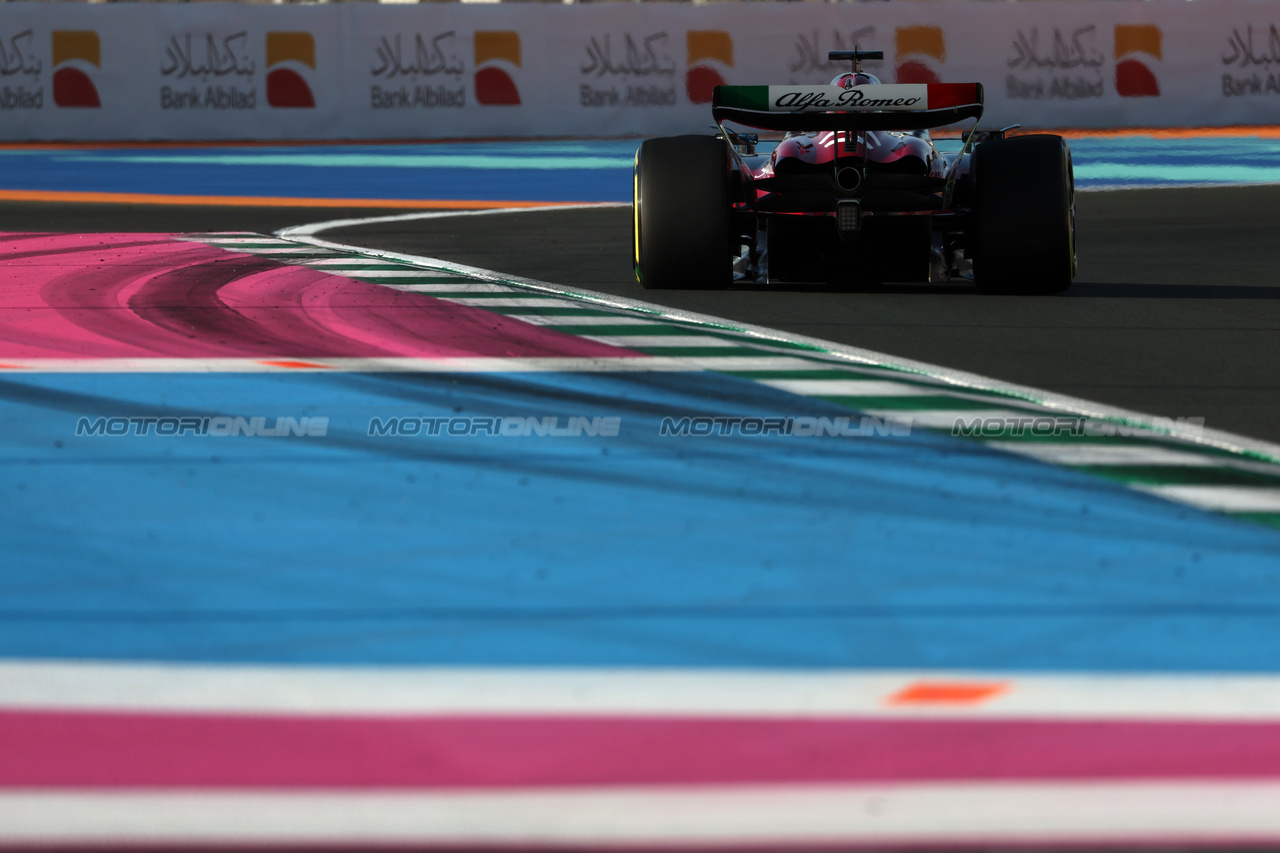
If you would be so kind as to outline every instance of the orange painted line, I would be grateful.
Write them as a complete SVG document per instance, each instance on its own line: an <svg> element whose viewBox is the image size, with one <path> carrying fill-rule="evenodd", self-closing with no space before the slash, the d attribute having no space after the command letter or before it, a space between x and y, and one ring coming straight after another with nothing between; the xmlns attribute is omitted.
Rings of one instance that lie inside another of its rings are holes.
<svg viewBox="0 0 1280 853"><path fill-rule="evenodd" d="M330 369L329 365L305 361L289 360L280 360L278 361L268 360L258 362L263 365L298 369Z"/></svg>
<svg viewBox="0 0 1280 853"><path fill-rule="evenodd" d="M14 370L26 369L25 366L12 364L0 363L0 369L16 369Z"/></svg>
<svg viewBox="0 0 1280 853"><path fill-rule="evenodd" d="M580 202L513 201L495 200L383 199L345 199L244 196L179 195L131 193L23 190L0 190L0 201L50 202L104 204L133 204L252 207L345 208L448 210L469 209L506 209L574 205Z"/></svg>
<svg viewBox="0 0 1280 853"><path fill-rule="evenodd" d="M886 699L888 705L972 705L984 702L1008 691L1009 685L1005 683L922 682L916 682Z"/></svg>

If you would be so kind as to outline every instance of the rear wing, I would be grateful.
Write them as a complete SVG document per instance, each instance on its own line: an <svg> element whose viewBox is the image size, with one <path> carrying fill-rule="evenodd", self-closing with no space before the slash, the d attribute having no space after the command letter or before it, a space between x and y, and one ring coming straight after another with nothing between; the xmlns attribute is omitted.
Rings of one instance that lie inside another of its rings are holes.
<svg viewBox="0 0 1280 853"><path fill-rule="evenodd" d="M713 115L717 123L728 121L761 129L783 131L848 130L905 130L928 129L956 123L968 118L980 118L983 111L983 89L981 83L963 84L885 84L865 85L847 89L829 85L739 86L717 86L713 95Z"/></svg>

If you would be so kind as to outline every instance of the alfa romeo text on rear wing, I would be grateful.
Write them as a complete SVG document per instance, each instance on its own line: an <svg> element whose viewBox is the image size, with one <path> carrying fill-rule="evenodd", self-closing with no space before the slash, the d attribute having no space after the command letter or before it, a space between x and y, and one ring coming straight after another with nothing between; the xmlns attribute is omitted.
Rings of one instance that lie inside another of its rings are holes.
<svg viewBox="0 0 1280 853"><path fill-rule="evenodd" d="M781 131L910 130L937 128L971 118L980 119L983 111L983 89L980 83L962 84L881 84L844 88L828 85L793 85L717 86L713 96L713 116L717 123L728 121L760 129Z"/></svg>

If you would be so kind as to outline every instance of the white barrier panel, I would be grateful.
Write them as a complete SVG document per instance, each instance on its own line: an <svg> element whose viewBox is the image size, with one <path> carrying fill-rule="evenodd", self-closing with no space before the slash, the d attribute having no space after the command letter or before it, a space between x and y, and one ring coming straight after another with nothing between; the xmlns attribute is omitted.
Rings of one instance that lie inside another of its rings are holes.
<svg viewBox="0 0 1280 853"><path fill-rule="evenodd" d="M855 46L885 50L886 61L866 66L886 82L982 82L989 107L984 124L1098 128L1270 124L1280 123L1280 3L1243 0L1137 0L1001 3L978 0L939 0L927 3L645 5L625 3L572 6L533 4L313 5L0 3L0 140L402 139L407 138L652 135L703 131L710 122L709 92L717 84L825 83L845 66L825 60L827 50Z"/></svg>

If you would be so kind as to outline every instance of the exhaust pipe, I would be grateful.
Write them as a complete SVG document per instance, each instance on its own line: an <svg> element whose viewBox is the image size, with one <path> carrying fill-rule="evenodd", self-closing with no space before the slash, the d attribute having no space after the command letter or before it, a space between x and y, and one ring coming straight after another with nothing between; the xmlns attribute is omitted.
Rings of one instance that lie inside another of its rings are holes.
<svg viewBox="0 0 1280 853"><path fill-rule="evenodd" d="M862 177L859 169L851 167L845 167L837 170L836 175L836 182L839 188L847 192L851 192L857 189L861 183Z"/></svg>

